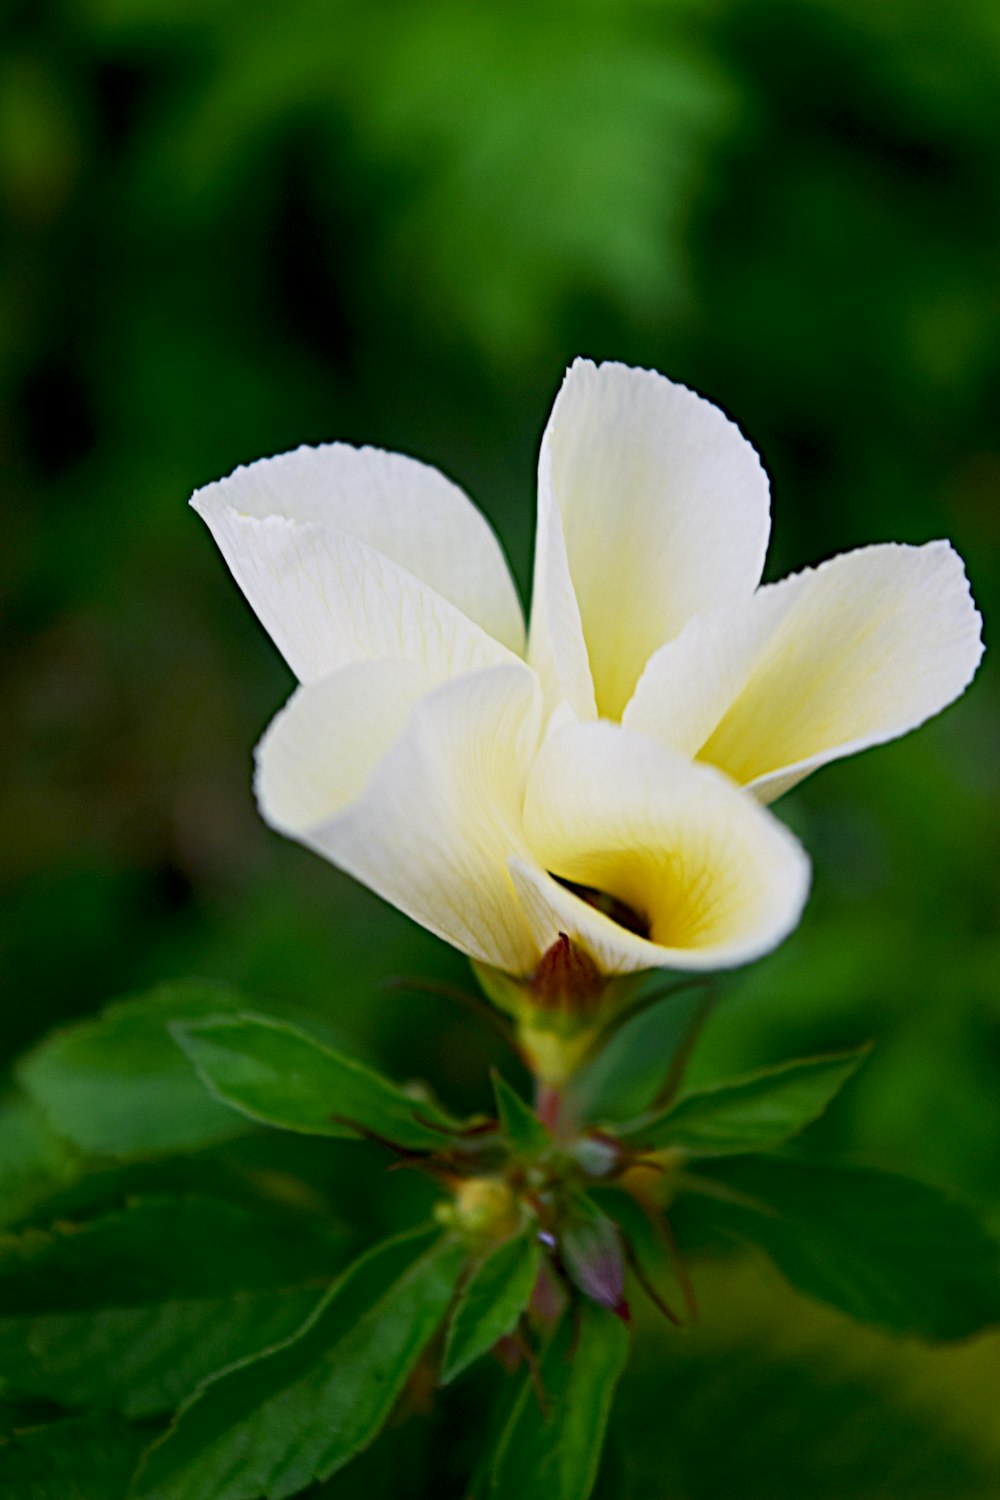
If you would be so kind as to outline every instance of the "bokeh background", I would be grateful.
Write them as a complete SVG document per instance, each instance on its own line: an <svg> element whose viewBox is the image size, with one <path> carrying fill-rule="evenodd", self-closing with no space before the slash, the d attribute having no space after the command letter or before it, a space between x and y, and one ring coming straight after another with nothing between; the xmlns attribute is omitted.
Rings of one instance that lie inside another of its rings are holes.
<svg viewBox="0 0 1000 1500"><path fill-rule="evenodd" d="M264 830L250 796L250 749L292 683L185 501L193 487L255 457L334 437L415 453L458 479L495 522L522 585L530 572L536 443L564 366L577 353L653 366L713 397L741 422L772 474L775 522L769 578L865 542L950 537L964 555L988 626L1000 617L1000 132L1000 9L987 0L503 0L287 0L278 8L214 0L39 0L4 6L0 106L0 434L5 500L0 558L5 762L0 785L0 1044L8 1058L49 1027L161 979L190 973L237 982L255 1002L298 1014L398 1073L422 1073L458 1104L480 1102L493 1039L445 1002L383 987L387 975L464 979L462 962L314 858ZM702 1077L875 1037L876 1055L810 1143L952 1184L1000 1217L1000 703L990 659L962 704L908 740L822 772L779 806L814 853L816 891L801 929L776 956L731 980L694 1066ZM995 1496L1000 1488L997 1339L934 1353L867 1335L787 1294L751 1264L713 1273L700 1334L649 1334L626 1392L604 1487L608 1497Z"/></svg>

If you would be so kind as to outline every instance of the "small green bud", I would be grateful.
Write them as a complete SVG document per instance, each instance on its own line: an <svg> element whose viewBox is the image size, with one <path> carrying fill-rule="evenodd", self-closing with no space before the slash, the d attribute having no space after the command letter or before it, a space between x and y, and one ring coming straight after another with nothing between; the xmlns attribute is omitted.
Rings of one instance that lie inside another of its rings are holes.
<svg viewBox="0 0 1000 1500"><path fill-rule="evenodd" d="M596 1179L606 1177L619 1167L622 1160L622 1147L610 1137L594 1133L583 1136L573 1142L570 1148L570 1154L578 1166L588 1177Z"/></svg>
<svg viewBox="0 0 1000 1500"><path fill-rule="evenodd" d="M480 1176L458 1180L453 1186L453 1202L437 1205L436 1216L439 1221L450 1225L472 1240L499 1241L516 1231L520 1223L520 1204L511 1186L500 1176Z"/></svg>

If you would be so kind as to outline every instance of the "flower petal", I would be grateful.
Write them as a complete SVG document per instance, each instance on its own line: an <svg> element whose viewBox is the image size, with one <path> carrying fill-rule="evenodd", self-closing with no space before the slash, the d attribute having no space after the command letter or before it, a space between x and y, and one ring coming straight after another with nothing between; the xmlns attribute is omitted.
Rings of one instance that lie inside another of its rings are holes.
<svg viewBox="0 0 1000 1500"><path fill-rule="evenodd" d="M540 947L545 948L563 931L587 950L604 973L614 974L657 967L697 970L732 966L749 961L776 946L796 926L807 894L810 868L802 848L785 828L717 771L696 765L647 738L607 723L572 726L547 738L529 777L524 812L525 833L534 859L512 864L512 874ZM586 900L561 882L592 892Z"/></svg>
<svg viewBox="0 0 1000 1500"><path fill-rule="evenodd" d="M333 674L326 682L301 688L267 733L258 751L258 796L265 819L323 855L424 926L470 956L512 974L531 971L539 955L506 869L509 856L526 853L520 821L524 786L540 732L541 696L536 675L522 663L497 667L447 683L412 703L420 688L413 679L404 684L399 663L372 663Z"/></svg>
<svg viewBox="0 0 1000 1500"><path fill-rule="evenodd" d="M497 541L487 522L460 490L435 469L400 455L333 443L262 460L196 492L191 503L208 524L242 590L301 681L316 680L345 662L390 654L458 662L447 670L469 670L503 659L502 645L519 654L524 648L524 627L516 591Z"/></svg>
<svg viewBox="0 0 1000 1500"><path fill-rule="evenodd" d="M586 721L597 717L596 701L578 601L571 578L562 518L552 489L552 454L544 442L539 461L538 506L528 658L541 680L549 708L568 707L574 717Z"/></svg>
<svg viewBox="0 0 1000 1500"><path fill-rule="evenodd" d="M433 682L419 664L402 660L385 659L351 664L314 683L299 687L270 725L257 748L255 788L263 817L274 827L298 839L333 818L362 794L374 771Z"/></svg>
<svg viewBox="0 0 1000 1500"><path fill-rule="evenodd" d="M651 653L678 634L693 615L752 592L760 578L769 534L769 485L754 449L717 407L655 372L579 360L569 369L545 431L540 472L539 556L544 554L545 495L549 485L562 520L568 569L574 587L601 716L619 718ZM554 568L535 577L545 615L568 612L561 600L565 585Z"/></svg>
<svg viewBox="0 0 1000 1500"><path fill-rule="evenodd" d="M860 549L761 589L753 599L693 621L683 635L652 658L624 715L624 724L715 766L751 788L762 801L772 801L820 765L908 732L959 696L973 676L982 653L981 626L960 558L946 541L918 547L889 544Z"/></svg>

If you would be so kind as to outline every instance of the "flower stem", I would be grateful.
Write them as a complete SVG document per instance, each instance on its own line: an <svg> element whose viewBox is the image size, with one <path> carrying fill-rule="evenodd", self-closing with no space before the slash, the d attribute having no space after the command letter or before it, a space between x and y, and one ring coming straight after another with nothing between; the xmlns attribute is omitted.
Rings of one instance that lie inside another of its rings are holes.
<svg viewBox="0 0 1000 1500"><path fill-rule="evenodd" d="M539 1119L553 1137L558 1138L562 1121L561 1115L563 1102L562 1088L539 1079L536 1086L535 1110Z"/></svg>

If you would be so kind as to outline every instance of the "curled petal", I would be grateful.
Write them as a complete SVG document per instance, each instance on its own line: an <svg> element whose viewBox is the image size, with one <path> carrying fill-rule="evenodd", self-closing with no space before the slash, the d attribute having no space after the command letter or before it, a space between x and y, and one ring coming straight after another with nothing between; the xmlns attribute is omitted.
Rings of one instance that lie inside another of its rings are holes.
<svg viewBox="0 0 1000 1500"><path fill-rule="evenodd" d="M261 812L270 825L299 839L333 818L361 795L381 760L402 731L419 700L432 685L425 670L413 662L387 659L350 664L319 682L299 687L271 724L257 748L255 787Z"/></svg>
<svg viewBox="0 0 1000 1500"><path fill-rule="evenodd" d="M982 653L981 621L973 603L961 559L945 541L918 547L890 544L862 548L763 588L752 598L694 620L681 637L653 656L624 715L625 724L720 769L770 802L819 766L910 731L959 696L973 676Z"/></svg>
<svg viewBox="0 0 1000 1500"><path fill-rule="evenodd" d="M243 592L300 680L313 681L350 661L394 655L439 664L438 676L488 666L523 650L524 630L519 601L500 548L486 521L459 489L433 468L411 459L373 449L334 444L264 459L196 492L191 502L207 524Z"/></svg>
<svg viewBox="0 0 1000 1500"><path fill-rule="evenodd" d="M555 657L569 663L564 694L581 717L579 647L566 594L571 577L599 712L604 717L619 718L651 653L678 634L692 616L736 597L749 597L760 579L769 533L769 485L756 453L732 422L712 404L653 371L577 360L568 372L545 430L540 465L539 529L532 623L532 649L538 631L556 643ZM559 520L562 536L552 540Z"/></svg>
<svg viewBox="0 0 1000 1500"><path fill-rule="evenodd" d="M534 859L512 861L512 874L540 947L545 948L562 931L586 950L606 975L657 967L698 970L740 965L775 947L797 923L809 888L809 865L801 846L781 824L713 768L695 765L653 741L606 723L572 726L548 738L531 771L525 802L525 833Z"/></svg>
<svg viewBox="0 0 1000 1500"><path fill-rule="evenodd" d="M528 973L539 953L507 872L508 858L525 850L519 818L525 783L540 731L540 692L535 674L521 662L461 677L422 696L419 675L406 678L407 664L378 662L343 670L322 683L301 687L266 735L258 751L258 798L266 820L320 853L421 924L473 958L509 973Z"/></svg>

